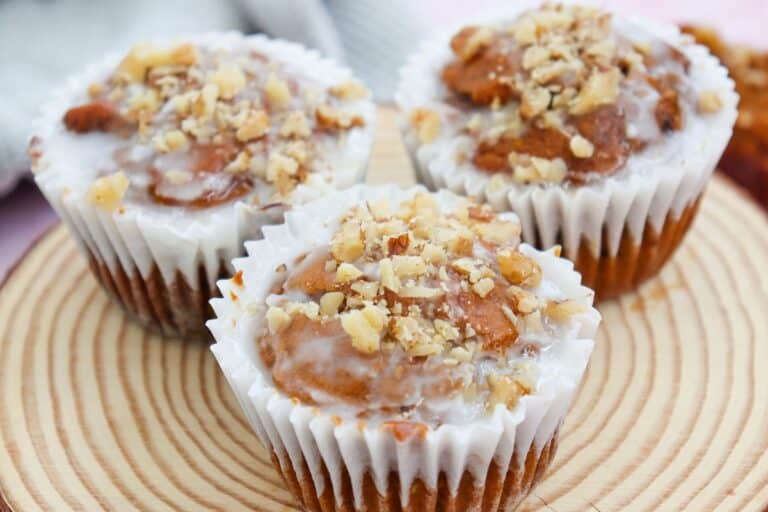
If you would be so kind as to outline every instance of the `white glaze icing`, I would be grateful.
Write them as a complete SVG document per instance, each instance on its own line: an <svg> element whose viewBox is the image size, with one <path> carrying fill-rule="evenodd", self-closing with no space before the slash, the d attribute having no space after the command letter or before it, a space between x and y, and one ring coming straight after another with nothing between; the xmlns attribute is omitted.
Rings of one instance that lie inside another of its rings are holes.
<svg viewBox="0 0 768 512"><path fill-rule="evenodd" d="M685 106L686 127L681 131L666 135L663 142L631 156L625 167L613 175L582 186L522 185L511 181L493 180L489 174L476 169L470 164L457 164L456 153L472 154L473 140L465 135L455 136L450 128L432 142L422 145L406 116L402 116L400 124L404 140L420 180L430 188L444 187L461 194L471 195L487 201L498 211L513 210L520 216L524 240L535 241L539 235L543 247L552 246L561 237L566 257L575 257L582 239L587 238L594 255L599 255L604 243L612 256L617 253L622 233L626 226L636 240L640 239L647 221L658 231L668 214L678 215L700 195L728 141L736 118L738 97L726 70L704 47L697 45L674 26L655 23L647 20L614 16L613 23L617 32L635 41L659 40L678 49L692 62L687 82L693 99L702 91L716 91L724 105L719 111L705 116L694 113L690 105ZM440 100L448 93L440 78L440 70L453 58L448 41L461 27L455 27L426 41L401 70L401 80L396 100L403 113L407 113L417 107L425 107L446 114L446 106ZM473 23L497 23L499 19L514 19L519 13L541 5L537 0L523 0L500 12L463 22L462 27ZM641 132L653 130L647 117L642 117L629 129ZM602 241L603 227L607 228L607 240Z"/></svg>
<svg viewBox="0 0 768 512"><path fill-rule="evenodd" d="M112 269L120 264L129 276L138 273L146 278L156 264L166 282L171 282L179 270L191 286L197 285L198 266L203 265L212 279L217 275L221 260L227 262L241 253L244 240L260 237L261 226L279 222L288 204L260 208L245 201L236 201L203 210L167 207L143 201L141 205L132 205L129 200L122 211L106 212L92 205L83 198L97 174L117 170L111 152L119 145L115 138L103 133L93 133L83 136L68 132L61 121L64 112L72 106L85 101L87 86L111 73L123 55L110 55L67 82L44 107L32 133L42 141L37 147L42 153L35 175L36 181L48 200L82 245ZM293 192L291 202L301 203L333 189L344 188L362 180L372 144L376 118L375 105L367 100L354 103L366 122L364 129L351 130L341 147L326 148L326 166ZM182 40L219 48L254 48L291 68L302 76L311 76L314 82L325 87L349 80L352 76L349 70L298 45L261 36L244 36L238 33L217 33L186 37ZM270 191L262 187L257 191L267 197ZM152 41L158 45L168 45L170 40ZM139 146L133 152L143 151Z"/></svg>

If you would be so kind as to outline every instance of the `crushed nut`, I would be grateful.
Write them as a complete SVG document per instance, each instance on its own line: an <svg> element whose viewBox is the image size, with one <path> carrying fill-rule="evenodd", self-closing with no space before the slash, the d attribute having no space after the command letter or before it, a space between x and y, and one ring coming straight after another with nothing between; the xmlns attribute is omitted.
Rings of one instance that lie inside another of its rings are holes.
<svg viewBox="0 0 768 512"><path fill-rule="evenodd" d="M479 52L490 44L495 34L494 30L489 27L485 26L475 29L467 39L466 43L459 51L459 56L462 60L467 61L471 59Z"/></svg>
<svg viewBox="0 0 768 512"><path fill-rule="evenodd" d="M378 351L380 347L380 338L386 319L386 315L380 308L373 306L367 306L361 310L352 310L341 315L341 324L346 333L350 336L353 346L358 350L365 353L372 353Z"/></svg>
<svg viewBox="0 0 768 512"><path fill-rule="evenodd" d="M701 112L706 113L713 113L719 111L722 107L722 101L719 96L717 92L713 91L702 91L699 96L698 107Z"/></svg>
<svg viewBox="0 0 768 512"><path fill-rule="evenodd" d="M326 316L332 316L338 313L340 307L344 300L344 294L341 292L326 292L321 298L319 304L321 313Z"/></svg>
<svg viewBox="0 0 768 512"><path fill-rule="evenodd" d="M586 307L582 302L575 300L566 300L564 301L549 301L544 308L544 314L548 317L555 321L560 322L566 321L575 315L586 311Z"/></svg>
<svg viewBox="0 0 768 512"><path fill-rule="evenodd" d="M418 138L422 144L428 144L435 140L439 134L441 129L441 121L439 116L435 111L419 108L413 110L411 114L411 123L416 129Z"/></svg>
<svg viewBox="0 0 768 512"><path fill-rule="evenodd" d="M217 85L220 92L220 96L225 99L231 99L245 87L246 81L245 75L240 67L233 63L222 63L213 73L211 77L211 83Z"/></svg>
<svg viewBox="0 0 768 512"><path fill-rule="evenodd" d="M97 178L88 189L86 197L93 204L107 211L115 211L121 205L122 199L126 192L130 184L128 177L121 171L110 175Z"/></svg>
<svg viewBox="0 0 768 512"><path fill-rule="evenodd" d="M343 225L342 229L334 238L331 245L331 251L336 260L346 262L351 262L356 260L363 254L364 248L359 225L352 222L348 222Z"/></svg>
<svg viewBox="0 0 768 512"><path fill-rule="evenodd" d="M278 108L284 107L290 103L292 99L292 96L289 88L285 81L279 78L274 73L269 75L265 84L265 91L268 100L273 107Z"/></svg>
<svg viewBox="0 0 768 512"><path fill-rule="evenodd" d="M501 274L512 284L527 287L537 287L541 281L541 269L537 263L530 258L517 251L504 250L498 253L497 260Z"/></svg>
<svg viewBox="0 0 768 512"><path fill-rule="evenodd" d="M283 137L288 137L307 138L311 135L311 131L308 119L302 111L294 111L289 113L284 122L279 133Z"/></svg>
<svg viewBox="0 0 768 512"><path fill-rule="evenodd" d="M355 100L364 98L369 95L368 89L360 83L356 81L348 81L343 83L330 87L329 91L334 96L343 100Z"/></svg>
<svg viewBox="0 0 768 512"><path fill-rule="evenodd" d="M263 110L257 110L249 113L248 115L242 124L237 130L236 135L237 141L246 142L257 139L266 135L270 127L270 120L268 114Z"/></svg>
<svg viewBox="0 0 768 512"><path fill-rule="evenodd" d="M571 115L579 115L584 114L603 104L614 103L619 93L619 86L621 79L621 72L614 68L607 71L594 71L590 76L575 99L571 102L570 111Z"/></svg>
<svg viewBox="0 0 768 512"><path fill-rule="evenodd" d="M594 153L594 145L587 139L580 135L576 135L570 139L569 145L572 153L578 158L590 158Z"/></svg>
<svg viewBox="0 0 768 512"><path fill-rule="evenodd" d="M336 282L342 283L346 283L357 279L363 275L361 271L355 266L349 263L344 262L339 265L337 269L335 278Z"/></svg>
<svg viewBox="0 0 768 512"><path fill-rule="evenodd" d="M473 291L482 298L485 298L491 291L495 285L494 281L490 278L486 277L481 279L475 283L472 287Z"/></svg>
<svg viewBox="0 0 768 512"><path fill-rule="evenodd" d="M268 309L266 316L269 331L272 335L280 332L289 326L291 322L291 316L282 308L273 306Z"/></svg>

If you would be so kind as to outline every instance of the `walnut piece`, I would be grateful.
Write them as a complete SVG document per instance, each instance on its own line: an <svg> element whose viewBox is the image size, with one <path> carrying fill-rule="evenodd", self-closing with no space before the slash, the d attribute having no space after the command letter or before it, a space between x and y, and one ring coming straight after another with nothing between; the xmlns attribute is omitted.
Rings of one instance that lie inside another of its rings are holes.
<svg viewBox="0 0 768 512"><path fill-rule="evenodd" d="M411 123L416 129L418 138L422 144L427 144L433 142L439 134L441 129L441 121L439 115L435 112L429 109L417 108L412 111L411 116Z"/></svg>
<svg viewBox="0 0 768 512"><path fill-rule="evenodd" d="M123 198L130 184L128 177L121 171L112 174L98 178L92 183L87 192L86 196L88 201L102 209L111 212L119 208Z"/></svg>
<svg viewBox="0 0 768 512"><path fill-rule="evenodd" d="M713 113L719 111L722 107L722 100L716 91L704 91L700 93L698 101L698 108L701 113Z"/></svg>

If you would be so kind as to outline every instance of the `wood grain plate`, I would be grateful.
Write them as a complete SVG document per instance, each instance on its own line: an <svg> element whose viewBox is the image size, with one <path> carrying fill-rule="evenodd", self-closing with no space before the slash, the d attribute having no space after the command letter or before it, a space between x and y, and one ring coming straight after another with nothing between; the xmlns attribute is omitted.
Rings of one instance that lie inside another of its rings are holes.
<svg viewBox="0 0 768 512"><path fill-rule="evenodd" d="M12 511L117 510L222 510L293 511L293 502L249 428L206 346L159 338L138 328L106 299L64 228L58 226L37 243L0 289L0 488ZM605 320L588 374L564 429L560 449L547 478L521 509L528 511L762 511L768 503L768 253L768 224L763 214L742 194L720 177L712 182L690 236L663 273L636 293L599 306ZM390 111L383 111L370 182L413 181Z"/></svg>

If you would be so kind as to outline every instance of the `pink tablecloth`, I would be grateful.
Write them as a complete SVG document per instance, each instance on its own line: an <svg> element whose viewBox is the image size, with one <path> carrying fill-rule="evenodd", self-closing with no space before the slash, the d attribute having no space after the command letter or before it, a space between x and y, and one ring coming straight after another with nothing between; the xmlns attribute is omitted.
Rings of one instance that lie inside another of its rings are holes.
<svg viewBox="0 0 768 512"><path fill-rule="evenodd" d="M715 26L733 41L759 46L768 47L768 32L765 28L765 22L768 18L768 0L618 0L602 2L605 6L628 14L649 16L675 22L686 21L698 21ZM55 216L31 183L24 181L16 191L4 199L0 199L0 282L16 260L41 233L55 221ZM497 9L509 0L474 0L470 2L463 0L425 0L419 4L423 17L434 27L457 24L483 11Z"/></svg>

